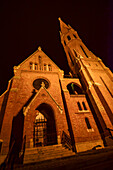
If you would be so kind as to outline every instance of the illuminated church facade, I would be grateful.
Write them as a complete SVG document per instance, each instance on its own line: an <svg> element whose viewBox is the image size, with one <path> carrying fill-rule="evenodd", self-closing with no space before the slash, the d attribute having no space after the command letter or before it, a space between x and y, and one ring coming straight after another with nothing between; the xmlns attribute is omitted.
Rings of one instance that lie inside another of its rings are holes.
<svg viewBox="0 0 113 170"><path fill-rule="evenodd" d="M9 81L7 90L1 95L0 100L0 150L1 154L7 154L13 143L15 142L19 152L21 151L23 138L26 136L26 148L40 147L43 146L56 145L64 143L68 145L70 139L73 152L79 152L89 150L96 146L100 146L103 147L113 145L112 133L113 125L113 74L103 63L101 59L95 56L84 44L74 29L70 26L67 26L59 17L61 32L60 31L61 42L65 51L70 69L70 75L65 76L63 71L42 51L41 47L19 65L14 67L14 75L10 81Z"/></svg>

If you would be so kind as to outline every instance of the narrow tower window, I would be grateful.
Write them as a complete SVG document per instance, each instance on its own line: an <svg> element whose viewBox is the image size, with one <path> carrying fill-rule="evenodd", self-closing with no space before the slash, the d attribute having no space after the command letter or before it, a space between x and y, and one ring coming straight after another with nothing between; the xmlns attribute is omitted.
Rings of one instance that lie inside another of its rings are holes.
<svg viewBox="0 0 113 170"><path fill-rule="evenodd" d="M47 69L47 65L45 63L44 65L44 71L48 70Z"/></svg>
<svg viewBox="0 0 113 170"><path fill-rule="evenodd" d="M82 108L80 102L77 102L78 107L81 112Z"/></svg>
<svg viewBox="0 0 113 170"><path fill-rule="evenodd" d="M86 117L85 116L85 121L88 129L91 129L91 126L88 118Z"/></svg>
<svg viewBox="0 0 113 170"><path fill-rule="evenodd" d="M71 54L68 52L70 59L73 65L74 65L74 63L72 59Z"/></svg>
<svg viewBox="0 0 113 170"><path fill-rule="evenodd" d="M82 103L84 110L87 110L86 106L84 102L82 102Z"/></svg>
<svg viewBox="0 0 113 170"><path fill-rule="evenodd" d="M38 65L39 64L35 63L35 70L38 70Z"/></svg>
<svg viewBox="0 0 113 170"><path fill-rule="evenodd" d="M33 68L33 64L34 63L30 62L30 70L34 69Z"/></svg>
<svg viewBox="0 0 113 170"><path fill-rule="evenodd" d="M88 58L88 56L82 46L80 45L81 48L87 58Z"/></svg>
<svg viewBox="0 0 113 170"><path fill-rule="evenodd" d="M70 40L71 40L71 38L68 34L67 39Z"/></svg>
<svg viewBox="0 0 113 170"><path fill-rule="evenodd" d="M52 71L52 67L49 63L48 68L49 69L47 70Z"/></svg>

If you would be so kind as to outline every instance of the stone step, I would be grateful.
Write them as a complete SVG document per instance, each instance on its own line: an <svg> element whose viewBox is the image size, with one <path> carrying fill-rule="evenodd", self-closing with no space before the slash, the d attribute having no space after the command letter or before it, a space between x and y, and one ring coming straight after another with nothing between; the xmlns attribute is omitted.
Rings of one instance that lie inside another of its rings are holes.
<svg viewBox="0 0 113 170"><path fill-rule="evenodd" d="M49 151L49 153L55 151L67 151L65 150L69 151L71 150L64 148L66 147L62 147L62 145L57 145L59 146L53 145L51 146L39 147L31 148L27 148L25 151L26 154L30 154L34 153L32 154L37 153L42 153L40 152L44 153L43 152L45 153Z"/></svg>
<svg viewBox="0 0 113 170"><path fill-rule="evenodd" d="M24 160L24 164L32 163L39 162L47 160L50 160L60 158L67 157L75 155L76 154L61 154L63 155L58 154L56 155L50 155L47 157L48 156L36 157L32 158L34 157L32 157L28 159L26 159Z"/></svg>
<svg viewBox="0 0 113 170"><path fill-rule="evenodd" d="M41 153L39 154L48 153L53 153L54 151L59 152L65 152L65 150L69 151L70 150L63 148L65 147L61 147L57 148L53 146L54 147L50 148L47 146L48 147L43 147L37 148L33 149L35 148L31 149L26 149L25 154L29 155L30 154L36 154Z"/></svg>
<svg viewBox="0 0 113 170"><path fill-rule="evenodd" d="M51 156L62 155L60 156L65 155L72 155L76 153L73 152L66 151L64 152L53 152L51 155L50 153L44 154L46 153L42 154L33 154L35 155L31 154L32 155L28 154L30 155L25 155L24 159L25 157L26 159L35 158L39 158Z"/></svg>
<svg viewBox="0 0 113 170"><path fill-rule="evenodd" d="M67 149L62 149L62 148L58 150L54 149L55 150L42 150L44 149L38 150L34 150L30 152L31 151L27 152L26 150L25 155L29 155L28 156L30 155L39 154L41 155L46 154L53 154L54 152L57 153L61 153L70 152L68 153L73 152Z"/></svg>
<svg viewBox="0 0 113 170"><path fill-rule="evenodd" d="M75 153L70 150L66 149L63 147L61 146L63 145L53 145L51 146L40 147L34 148L30 148L25 150L24 160L24 164L35 162L38 162L47 160L59 158L71 156L75 155Z"/></svg>
<svg viewBox="0 0 113 170"><path fill-rule="evenodd" d="M38 150L46 150L50 149L48 150L61 149L61 148L64 149L66 148L62 147L62 144L58 144L60 145L53 145L49 146L37 147L32 148L28 148L27 147L26 152L36 151L35 150L37 151Z"/></svg>

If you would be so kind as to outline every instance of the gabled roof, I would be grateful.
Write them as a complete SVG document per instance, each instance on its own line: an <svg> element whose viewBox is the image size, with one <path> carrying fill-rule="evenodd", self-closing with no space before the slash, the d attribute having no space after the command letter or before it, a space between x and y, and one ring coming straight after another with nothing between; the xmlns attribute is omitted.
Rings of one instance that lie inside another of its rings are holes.
<svg viewBox="0 0 113 170"><path fill-rule="evenodd" d="M25 60L17 66L15 67L18 68L23 67L25 63L31 60L36 56L40 55L41 57L41 55L48 59L50 62L51 63L56 67L56 68L61 70L48 56L43 52L40 46L38 48L38 50L37 50L32 54Z"/></svg>
<svg viewBox="0 0 113 170"><path fill-rule="evenodd" d="M31 101L28 105L28 106L23 109L23 110L25 117L27 113L30 108L31 105L35 100L39 94L42 90L43 88L50 97L56 105L59 110L61 113L62 114L63 109L61 107L52 96L45 87L45 84L42 82L41 88L39 90Z"/></svg>

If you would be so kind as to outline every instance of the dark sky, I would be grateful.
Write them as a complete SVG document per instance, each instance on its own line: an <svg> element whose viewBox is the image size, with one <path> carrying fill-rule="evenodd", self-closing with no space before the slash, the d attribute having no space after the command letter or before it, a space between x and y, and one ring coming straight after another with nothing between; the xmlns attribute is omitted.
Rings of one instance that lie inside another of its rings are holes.
<svg viewBox="0 0 113 170"><path fill-rule="evenodd" d="M67 0L63 1L63 0L58 1L52 0L25 0L2 0L0 7L0 55L0 94L6 90L8 81L13 75L13 66L20 64L24 60L38 48L38 46L41 46L43 51L62 69L68 72L67 63L65 53L62 46L60 42L59 30L60 30L58 18L59 16L67 24L71 25L78 33L80 37L88 48L97 56L101 58L105 65L109 67L113 71L113 0L89 0Z"/></svg>

